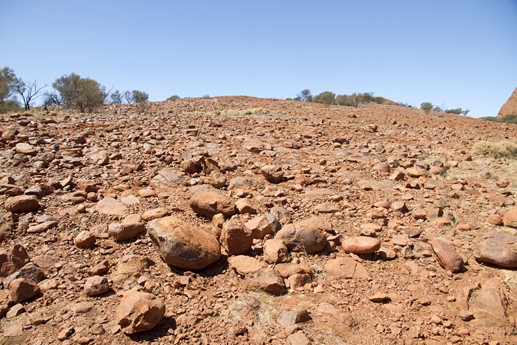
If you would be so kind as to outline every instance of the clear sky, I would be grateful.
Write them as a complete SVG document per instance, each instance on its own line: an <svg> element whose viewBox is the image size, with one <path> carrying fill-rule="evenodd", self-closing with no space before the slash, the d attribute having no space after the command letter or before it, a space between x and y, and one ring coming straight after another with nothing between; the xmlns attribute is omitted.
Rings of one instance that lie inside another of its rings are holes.
<svg viewBox="0 0 517 345"><path fill-rule="evenodd" d="M397 101L419 106L425 100L442 107L471 109L470 116L495 115L517 85L517 0L377 0L353 1L255 0L112 1L104 0L0 0L0 67L9 66L22 78L50 85L56 78L72 72L97 80L108 88L123 90L139 89L148 92L152 101L159 101L176 94L182 97L237 95L278 98L294 97L300 90L308 88L315 94L328 90L336 93L369 92Z"/></svg>

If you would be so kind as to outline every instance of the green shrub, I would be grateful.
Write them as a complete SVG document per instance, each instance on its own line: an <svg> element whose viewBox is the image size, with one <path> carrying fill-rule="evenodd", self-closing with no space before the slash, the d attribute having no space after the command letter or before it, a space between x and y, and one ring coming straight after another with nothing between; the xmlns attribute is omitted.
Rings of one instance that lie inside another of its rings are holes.
<svg viewBox="0 0 517 345"><path fill-rule="evenodd" d="M0 113L3 113L18 112L20 111L24 108L20 107L20 106L18 102L14 100L6 100L4 101L0 101Z"/></svg>
<svg viewBox="0 0 517 345"><path fill-rule="evenodd" d="M434 107L432 103L430 102L422 102L420 108L427 114L429 114Z"/></svg>
<svg viewBox="0 0 517 345"><path fill-rule="evenodd" d="M104 104L104 102L108 94L103 86L96 81L88 78L83 78L76 74L72 73L69 75L65 75L58 79L52 84L53 88L57 91L64 106L68 108L75 108L82 112L91 112L98 107Z"/></svg>
<svg viewBox="0 0 517 345"><path fill-rule="evenodd" d="M472 148L471 152L473 156L477 156L497 158L517 158L517 144L508 141L492 142L484 141L480 141L475 144Z"/></svg>

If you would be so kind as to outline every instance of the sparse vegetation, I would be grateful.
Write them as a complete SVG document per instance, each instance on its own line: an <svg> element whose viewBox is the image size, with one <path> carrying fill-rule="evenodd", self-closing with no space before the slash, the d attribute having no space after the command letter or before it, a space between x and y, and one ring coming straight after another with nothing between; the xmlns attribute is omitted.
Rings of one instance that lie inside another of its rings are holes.
<svg viewBox="0 0 517 345"><path fill-rule="evenodd" d="M177 95L173 95L166 99L168 101L174 101L178 99L179 99L181 98Z"/></svg>
<svg viewBox="0 0 517 345"><path fill-rule="evenodd" d="M111 104L122 104L123 100L123 97L119 90L115 90L110 94Z"/></svg>
<svg viewBox="0 0 517 345"><path fill-rule="evenodd" d="M482 117L479 119L490 121L505 123L517 124L517 114L510 114L512 115L508 115L501 118L496 117L492 116L486 117Z"/></svg>
<svg viewBox="0 0 517 345"><path fill-rule="evenodd" d="M473 156L477 156L497 158L510 158L517 159L517 144L507 141L493 142L485 141L481 141L474 144L471 152Z"/></svg>
<svg viewBox="0 0 517 345"><path fill-rule="evenodd" d="M428 114L432 111L434 107L432 103L430 102L425 102L421 103L420 109L424 110L425 113Z"/></svg>
<svg viewBox="0 0 517 345"><path fill-rule="evenodd" d="M147 103L149 99L149 95L145 92L137 90L133 90L132 92L133 100L135 103Z"/></svg>
<svg viewBox="0 0 517 345"><path fill-rule="evenodd" d="M252 108L248 109L242 109L244 110L236 109L230 109L217 111L205 112L198 111L192 112L185 112L181 114L184 116L208 116L219 115L231 117L255 116L269 116L278 115L268 109L260 108Z"/></svg>
<svg viewBox="0 0 517 345"><path fill-rule="evenodd" d="M332 92L328 91L326 91L314 96L314 98L313 99L315 103L320 103L329 105L334 104L335 104L336 95Z"/></svg>
<svg viewBox="0 0 517 345"><path fill-rule="evenodd" d="M82 112L92 112L98 107L104 104L107 94L104 87L95 80L87 78L83 78L73 72L71 74L63 76L55 81L52 85L54 89L56 89L59 94L60 99L63 105L68 108L75 108Z"/></svg>

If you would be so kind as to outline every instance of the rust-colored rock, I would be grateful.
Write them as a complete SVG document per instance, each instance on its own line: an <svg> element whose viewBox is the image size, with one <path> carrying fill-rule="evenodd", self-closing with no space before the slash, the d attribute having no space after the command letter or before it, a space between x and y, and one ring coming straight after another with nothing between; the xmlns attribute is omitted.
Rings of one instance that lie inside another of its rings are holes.
<svg viewBox="0 0 517 345"><path fill-rule="evenodd" d="M149 293L137 291L126 291L115 313L115 322L120 326L124 333L128 334L132 334L149 330L155 327L161 321L165 314L165 304L161 299Z"/></svg>

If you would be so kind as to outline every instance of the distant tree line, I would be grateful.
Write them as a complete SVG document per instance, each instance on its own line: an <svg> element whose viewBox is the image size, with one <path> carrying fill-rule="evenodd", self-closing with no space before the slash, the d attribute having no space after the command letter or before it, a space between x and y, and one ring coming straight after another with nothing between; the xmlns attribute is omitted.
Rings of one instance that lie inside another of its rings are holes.
<svg viewBox="0 0 517 345"><path fill-rule="evenodd" d="M377 97L373 96L373 93L354 93L350 95L342 94L344 95L337 95L329 90L313 96L309 89L304 89L295 97L291 100L306 102L312 102L330 105L337 105L357 107L361 104L370 103L384 104L389 101L382 97Z"/></svg>
<svg viewBox="0 0 517 345"><path fill-rule="evenodd" d="M371 92L367 93L353 93L349 95L337 95L330 91L325 91L317 95L312 95L310 89L303 89L295 98L288 98L288 100L292 100L304 102L312 102L330 105L336 105L357 107L361 104L368 104L372 103L379 104L396 104L405 107L413 108L413 106L405 103L395 103L383 97L375 96ZM423 102L420 107L427 115L432 111L443 112L461 115L467 115L470 110L461 108L449 109L444 110L437 106L435 106L430 102Z"/></svg>
<svg viewBox="0 0 517 345"><path fill-rule="evenodd" d="M83 112L92 112L97 108L105 104L137 104L139 109L145 109L145 105L149 102L149 96L146 92L138 90L126 91L113 90L107 91L105 87L95 80L82 77L77 74L73 73L63 76L55 80L52 84L52 90L43 92L47 85L39 86L36 81L27 81L17 77L14 71L8 67L0 68L0 113L18 111L22 109L29 110L33 106L35 101L41 97L43 106L62 106L66 108L73 109ZM173 96L169 99L176 99L180 96Z"/></svg>

